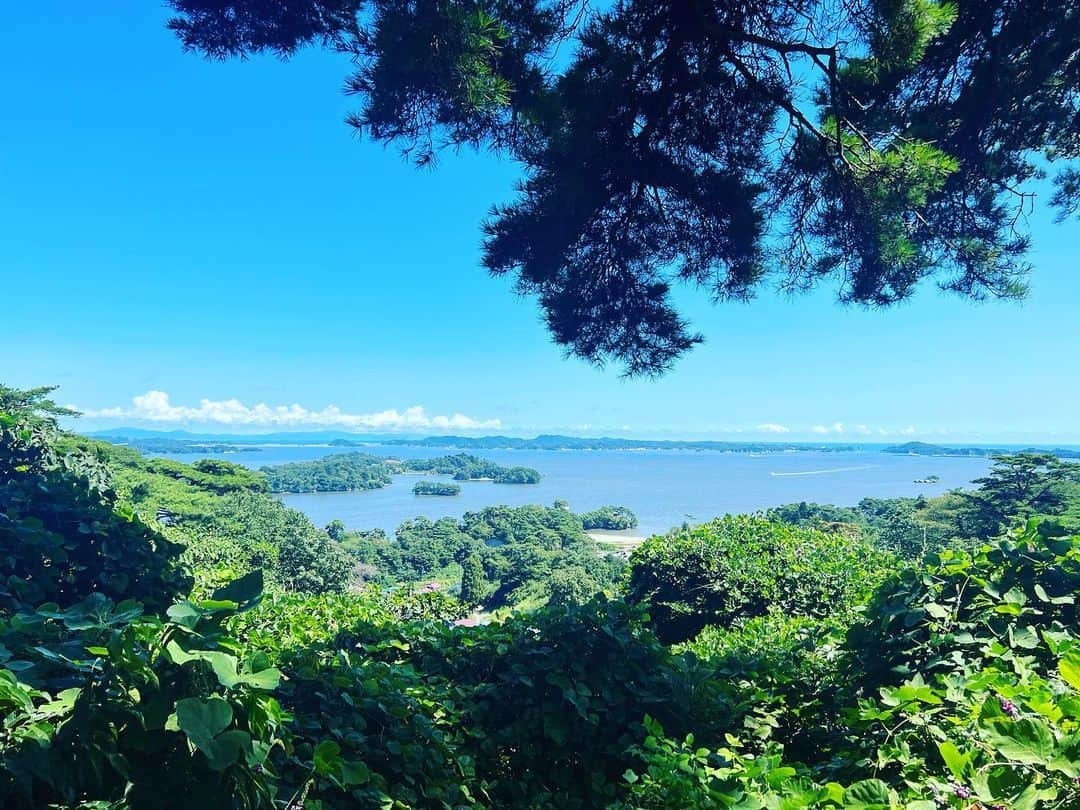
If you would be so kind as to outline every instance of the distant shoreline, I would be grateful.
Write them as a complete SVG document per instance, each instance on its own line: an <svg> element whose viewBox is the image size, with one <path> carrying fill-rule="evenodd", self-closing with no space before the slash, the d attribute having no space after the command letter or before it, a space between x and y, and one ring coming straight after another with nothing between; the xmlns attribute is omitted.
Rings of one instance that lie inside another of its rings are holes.
<svg viewBox="0 0 1080 810"><path fill-rule="evenodd" d="M648 536L641 534L638 529L618 530L607 530L593 529L585 532L590 538L597 542L628 548L636 547L646 540Z"/></svg>
<svg viewBox="0 0 1080 810"><path fill-rule="evenodd" d="M398 437L353 435L334 432L323 434L302 434L294 438L287 434L243 435L188 434L181 432L159 433L129 429L92 432L91 436L130 446L143 452L206 452L205 445L227 446L230 453L292 447L340 448L342 452L365 447L406 447L466 451L505 450L654 452L658 451L705 452L759 456L806 452L831 453L871 452L944 458L955 457L984 457L1025 452L1052 454L1064 459L1080 459L1080 445L961 445L947 446L914 441L896 445L877 443L858 443L689 440L644 440L606 437L590 438L555 435L542 435L531 438L496 436L473 437L459 436Z"/></svg>

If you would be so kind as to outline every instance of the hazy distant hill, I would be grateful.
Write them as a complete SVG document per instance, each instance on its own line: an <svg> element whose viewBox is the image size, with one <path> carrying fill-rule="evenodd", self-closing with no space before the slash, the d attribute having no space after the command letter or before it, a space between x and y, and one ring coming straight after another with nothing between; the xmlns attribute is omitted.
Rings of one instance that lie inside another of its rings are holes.
<svg viewBox="0 0 1080 810"><path fill-rule="evenodd" d="M119 427L86 433L91 437L106 439L113 442L126 439L169 439L191 442L216 442L234 444L262 444L275 443L298 444L321 444L342 443L346 444L383 443L404 438L402 434L361 434L342 431L324 431L257 433L214 433L177 430L165 431L128 427ZM414 439L421 439L421 435L414 435Z"/></svg>
<svg viewBox="0 0 1080 810"><path fill-rule="evenodd" d="M1021 453L1047 453L1055 455L1060 458L1080 458L1080 448L1040 448L1036 447L1020 448L995 448L962 446L964 447L950 447L915 441L885 448L883 452L897 454L935 456L957 456L980 457Z"/></svg>
<svg viewBox="0 0 1080 810"><path fill-rule="evenodd" d="M798 451L838 452L875 451L904 455L981 457L1022 452L1052 453L1061 458L1080 458L1080 448L947 446L915 441L893 446L797 442L752 442L693 440L654 440L606 437L579 437L545 433L531 438L507 436L437 436L399 433L361 434L339 431L282 432L255 434L198 433L179 430L163 431L121 427L89 433L94 437L132 445L151 452L170 452L169 446L182 447L198 444L245 446L265 444L328 444L340 447L361 447L374 444L479 450L520 449L529 450L701 450L742 453L768 453Z"/></svg>
<svg viewBox="0 0 1080 810"><path fill-rule="evenodd" d="M541 435L531 438L496 436L474 437L452 436L432 436L421 439L396 439L387 443L449 448L478 449L584 450L632 450L655 449L705 450L732 452L782 452L791 450L852 451L860 448L852 445L799 443L671 440L651 440L603 437L575 437L559 435Z"/></svg>

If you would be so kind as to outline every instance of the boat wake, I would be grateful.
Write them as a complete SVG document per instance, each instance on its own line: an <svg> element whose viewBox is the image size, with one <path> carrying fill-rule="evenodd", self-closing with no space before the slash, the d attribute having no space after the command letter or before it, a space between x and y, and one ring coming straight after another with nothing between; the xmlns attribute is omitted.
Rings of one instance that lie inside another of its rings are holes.
<svg viewBox="0 0 1080 810"><path fill-rule="evenodd" d="M809 471L785 472L770 472L770 476L779 477L806 476L861 471L875 468L879 465L868 465Z"/></svg>

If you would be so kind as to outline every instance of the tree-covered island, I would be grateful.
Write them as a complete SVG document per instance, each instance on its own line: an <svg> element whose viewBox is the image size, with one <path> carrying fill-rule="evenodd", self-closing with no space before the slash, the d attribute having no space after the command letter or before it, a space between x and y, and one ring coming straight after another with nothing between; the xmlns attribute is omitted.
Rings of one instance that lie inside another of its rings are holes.
<svg viewBox="0 0 1080 810"><path fill-rule="evenodd" d="M460 494L461 490L460 485L453 483L433 481L420 481L414 485L412 491L414 495L421 496L456 496Z"/></svg>

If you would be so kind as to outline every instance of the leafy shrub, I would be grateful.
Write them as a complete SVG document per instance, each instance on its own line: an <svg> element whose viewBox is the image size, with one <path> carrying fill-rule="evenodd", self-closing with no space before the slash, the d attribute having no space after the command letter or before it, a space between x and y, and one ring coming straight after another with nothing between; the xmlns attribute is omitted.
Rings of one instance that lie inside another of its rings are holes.
<svg viewBox="0 0 1080 810"><path fill-rule="evenodd" d="M1080 591L1080 556L1076 538L1065 537L1053 524L1032 521L1023 529L973 550L949 549L929 557L927 565L902 570L878 591L868 609L865 620L853 628L848 638L866 688L895 683L914 674L947 674L966 664L991 662L1019 643L1046 673L1057 652L1043 640L1071 638L1080 622L1076 599Z"/></svg>
<svg viewBox="0 0 1080 810"><path fill-rule="evenodd" d="M175 595L186 592L191 581L178 559L183 548L143 522L132 510L119 502L106 468L84 453L61 454L55 450L56 430L49 421L28 422L0 413L0 613L43 602L55 602L67 607L97 592L115 600L135 597L154 611L163 610Z"/></svg>
<svg viewBox="0 0 1080 810"><path fill-rule="evenodd" d="M631 602L645 605L660 638L667 643L688 640L709 624L729 625L738 620L772 612L813 617L842 616L860 603L894 564L894 558L861 539L773 522L757 516L727 516L706 524L649 539L631 554L626 596Z"/></svg>
<svg viewBox="0 0 1080 810"><path fill-rule="evenodd" d="M284 743L280 735L287 716L269 692L278 685L279 675L263 655L240 657L224 647L219 624L230 613L249 604L258 583L241 584L239 591L221 592L214 603L181 603L171 608L169 622L142 615L141 606L129 600L116 605L98 593L64 610L44 604L35 611L16 614L0 625L0 711L4 716L4 732L0 736L0 803L5 807L92 806L95 801L119 807L192 808L271 807L276 788L270 752Z"/></svg>
<svg viewBox="0 0 1080 810"><path fill-rule="evenodd" d="M430 678L445 679L453 705L461 710L466 735L461 744L492 807L600 808L619 797L621 775L635 760L629 748L643 740L642 714L650 711L672 727L684 730L691 721L701 728L703 716L715 716L716 694L709 683L695 678L687 661L674 656L638 621L638 613L621 602L598 599L585 606L551 606L528 615L516 615L499 624L470 628L429 627L425 634L408 640L408 650L392 640L382 646L388 661L407 662ZM711 731L718 736L721 721Z"/></svg>
<svg viewBox="0 0 1080 810"><path fill-rule="evenodd" d="M707 627L694 639L675 648L692 654L706 665L713 676L724 683L729 712L738 726L750 733L753 740L782 742L787 755L803 761L826 761L833 750L843 744L842 702L847 696L846 683L841 676L843 627L834 620L770 613L764 616L741 620L729 627L715 625Z"/></svg>

